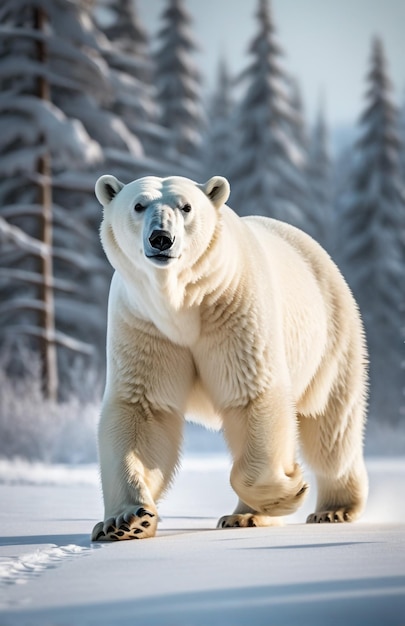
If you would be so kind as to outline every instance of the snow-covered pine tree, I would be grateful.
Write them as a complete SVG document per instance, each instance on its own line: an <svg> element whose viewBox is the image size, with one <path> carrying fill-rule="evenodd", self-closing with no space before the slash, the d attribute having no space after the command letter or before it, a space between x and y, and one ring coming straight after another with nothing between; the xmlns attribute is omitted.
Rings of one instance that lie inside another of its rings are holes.
<svg viewBox="0 0 405 626"><path fill-rule="evenodd" d="M309 148L309 141L305 118L304 105L301 89L298 79L294 77L289 77L290 91L290 101L294 114L292 121L292 134L296 142L303 152L305 157L307 155Z"/></svg>
<svg viewBox="0 0 405 626"><path fill-rule="evenodd" d="M300 168L304 179L302 185L303 192L299 198L293 200L301 208L305 221L302 227L307 232L323 245L325 242L325 226L324 219L325 213L319 209L319 199L317 195L322 184L318 177L321 171L313 170L311 161L312 157L311 150L317 148L314 144L315 138L309 135L307 127L303 100L299 81L293 77L289 79L290 85L290 101L293 112L291 123L292 136L302 155L302 162Z"/></svg>
<svg viewBox="0 0 405 626"><path fill-rule="evenodd" d="M112 168L120 176L120 165L131 162L134 169L143 158L143 150L139 139L128 129L123 120L110 110L115 97L111 73L103 57L103 53L108 45L108 41L96 26L90 10L92 4L87 0L75 3L70 0L40 0L48 3L49 20L52 26L52 32L58 33L57 46L53 41L50 53L50 67L64 80L53 81L52 87L53 101L68 117L80 120L88 133L102 147L105 165L103 169ZM88 177L85 173L84 179L88 182ZM94 175L91 186L94 187Z"/></svg>
<svg viewBox="0 0 405 626"><path fill-rule="evenodd" d="M405 185L405 99L404 97L400 111L400 119L399 123L400 135L400 171L403 184Z"/></svg>
<svg viewBox="0 0 405 626"><path fill-rule="evenodd" d="M308 220L305 211L308 187L304 176L305 158L294 137L294 112L290 102L289 80L280 62L281 50L277 42L268 0L259 0L258 21L258 31L249 49L254 60L240 77L247 82L247 88L239 108L238 121L239 146L236 152L232 176L234 191L233 204L240 214L258 213L286 221L304 229Z"/></svg>
<svg viewBox="0 0 405 626"><path fill-rule="evenodd" d="M108 45L108 41L97 28L92 17L92 0L36 0L42 3L47 14L49 24L46 35L52 103L68 118L75 120L75 124L92 140L88 145L97 146L98 159L84 159L72 157L64 167L58 167L55 157L59 151L59 146L55 146L53 161L53 199L56 207L63 207L65 214L65 222L70 228L64 232L55 222L54 241L56 248L65 248L65 253L54 255L55 274L60 278L72 280L77 284L77 297L58 291L56 301L56 312L57 324L79 339L90 343L96 347L96 357L103 359L105 338L106 302L111 271L103 253L97 235L101 216L99 205L94 196L94 183L98 176L108 170L116 172L118 176L130 178L132 174L144 157L141 144L120 118L108 109L114 97L110 70L102 55L102 49ZM34 0L17 0L11 3L17 10L20 2L32 4ZM69 353L60 350L60 357L65 357Z"/></svg>
<svg viewBox="0 0 405 626"><path fill-rule="evenodd" d="M405 201L399 174L399 146L397 120L397 112L393 103L382 41L376 38L372 44L371 67L367 79L368 88L365 108L360 120L360 136L355 147L356 157L350 183L350 191L340 199L340 219L341 223L340 242L346 274L357 298L364 319L370 354L371 395L371 415L378 420L397 421L403 401L404 371L401 367L404 359L403 348L404 344L403 325L405 286L405 255L404 251Z"/></svg>
<svg viewBox="0 0 405 626"><path fill-rule="evenodd" d="M82 311L91 298L86 281L88 267L100 274L100 263L82 243L86 238L86 225L73 220L64 207L56 205L54 187L55 175L73 168L85 168L101 158L100 146L91 139L80 122L70 119L53 103L54 85L72 85L72 78L58 73L52 62L52 54L60 49L60 19L58 29L53 21L63 5L68 18L63 25L70 31L76 6L65 0L51 1L5 0L0 9L0 133L2 138L0 150L0 210L3 228L7 241L1 250L0 288L2 297L1 320L1 342L3 346L15 336L26 335L37 338L42 346L42 353L49 352L44 362L54 362L44 370L47 396L56 396L57 379L54 358L48 358L55 345L83 352L89 352L89 346L79 339L86 339L87 314L81 322L82 337L74 326L75 319L66 319L66 311L55 296L56 291L69 294L69 303L76 302ZM72 45L70 52L77 60L80 55ZM10 232L20 234L25 236L10 236Z"/></svg>
<svg viewBox="0 0 405 626"><path fill-rule="evenodd" d="M205 174L205 179L215 175L221 175L229 178L231 174L231 164L234 157L236 145L234 127L235 122L234 115L235 106L232 91L232 82L225 59L221 59L218 68L217 82L215 91L209 104L207 116L208 126L206 135L206 139L203 145L203 166Z"/></svg>
<svg viewBox="0 0 405 626"><path fill-rule="evenodd" d="M110 18L107 25L102 29L110 44L102 47L104 56L111 70L111 81L114 98L110 103L109 107L126 125L135 137L139 138L146 157L144 164L140 163L140 172L135 171L135 176L144 174L146 172L159 174L162 166L159 162L155 164L150 161L152 157L160 158L162 150L167 134L157 122L158 110L156 103L156 90L153 84L154 67L149 46L149 38L139 18L135 0L104 0L103 6L109 10Z"/></svg>
<svg viewBox="0 0 405 626"><path fill-rule="evenodd" d="M313 234L316 239L327 249L331 250L334 242L331 234L332 218L332 168L329 144L328 131L324 111L322 106L320 106L311 134L309 143L308 176L311 193L311 202L313 202L313 210L315 230Z"/></svg>
<svg viewBox="0 0 405 626"><path fill-rule="evenodd" d="M160 124L169 131L166 149L166 157L180 168L185 174L198 175L201 145L201 133L204 121L203 109L201 99L201 88L202 78L193 57L198 48L192 30L192 19L185 6L184 0L167 0L168 5L162 16L163 25L158 34L158 47L155 58L156 62L156 81L160 111Z"/></svg>

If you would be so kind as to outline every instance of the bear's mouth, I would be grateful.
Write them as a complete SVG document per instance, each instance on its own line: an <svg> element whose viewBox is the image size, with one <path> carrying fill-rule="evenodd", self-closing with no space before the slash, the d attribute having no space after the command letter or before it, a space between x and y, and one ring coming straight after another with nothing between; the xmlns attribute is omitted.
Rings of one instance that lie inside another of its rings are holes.
<svg viewBox="0 0 405 626"><path fill-rule="evenodd" d="M174 260L176 257L170 255L159 253L157 254L149 255L145 255L147 258L153 261L157 261L160 265L171 260Z"/></svg>

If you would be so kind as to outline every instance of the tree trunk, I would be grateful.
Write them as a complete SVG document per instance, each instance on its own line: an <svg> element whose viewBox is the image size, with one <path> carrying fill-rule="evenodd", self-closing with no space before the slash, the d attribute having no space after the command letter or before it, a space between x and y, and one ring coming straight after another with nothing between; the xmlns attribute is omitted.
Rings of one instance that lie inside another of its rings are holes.
<svg viewBox="0 0 405 626"><path fill-rule="evenodd" d="M51 164L51 156L45 145L46 141L43 137L43 154L38 160L37 170L39 175L38 201L42 208L40 219L40 240L48 246L48 252L44 252L40 258L40 271L43 278L39 296L43 306L40 316L40 327L43 331L41 342L42 373L44 393L48 399L57 401L58 391L58 379L57 356L55 340L55 316L53 278L53 255L52 251L53 235ZM38 75L38 96L41 100L50 101L50 89L47 77ZM36 30L45 33L47 18L43 8L35 8L34 13L34 21ZM45 66L47 61L47 50L43 40L36 43L37 58L40 64Z"/></svg>

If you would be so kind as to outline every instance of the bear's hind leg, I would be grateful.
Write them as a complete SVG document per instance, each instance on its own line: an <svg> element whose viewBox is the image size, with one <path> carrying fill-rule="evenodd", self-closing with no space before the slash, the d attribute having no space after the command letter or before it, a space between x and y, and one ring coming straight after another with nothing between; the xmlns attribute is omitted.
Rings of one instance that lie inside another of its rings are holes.
<svg viewBox="0 0 405 626"><path fill-rule="evenodd" d="M367 475L362 459L355 464L356 466L349 471L347 475L343 476L338 479L332 477L317 475L318 496L317 501L316 511L307 517L307 523L331 523L351 522L356 520L361 514L364 508L367 492Z"/></svg>
<svg viewBox="0 0 405 626"><path fill-rule="evenodd" d="M358 518L364 509L368 493L368 479L363 457L363 442L364 402L361 400L352 406L344 406L341 402L329 403L329 415L319 415L315 417L299 417L301 446L304 457L316 475L318 492L316 510L307 519L307 523L351 522Z"/></svg>

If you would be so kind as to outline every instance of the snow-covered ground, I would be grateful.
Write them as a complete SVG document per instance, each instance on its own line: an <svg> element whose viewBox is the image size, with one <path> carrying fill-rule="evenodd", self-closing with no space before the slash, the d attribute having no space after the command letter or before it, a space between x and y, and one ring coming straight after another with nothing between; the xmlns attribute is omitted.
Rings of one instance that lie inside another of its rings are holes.
<svg viewBox="0 0 405 626"><path fill-rule="evenodd" d="M160 506L161 522L157 537L151 540L92 545L88 539L92 527L102 516L102 503L96 466L51 466L1 461L0 466L0 625L77 626L139 625L144 626L288 625L311 626L330 624L405 626L405 459L368 459L371 488L368 507L362 521L351 525L304 525L306 515L311 511L315 497L315 485L303 508L279 528L214 530L217 518L233 509L235 497L228 483L229 461L225 455L188 454L174 486Z"/></svg>

